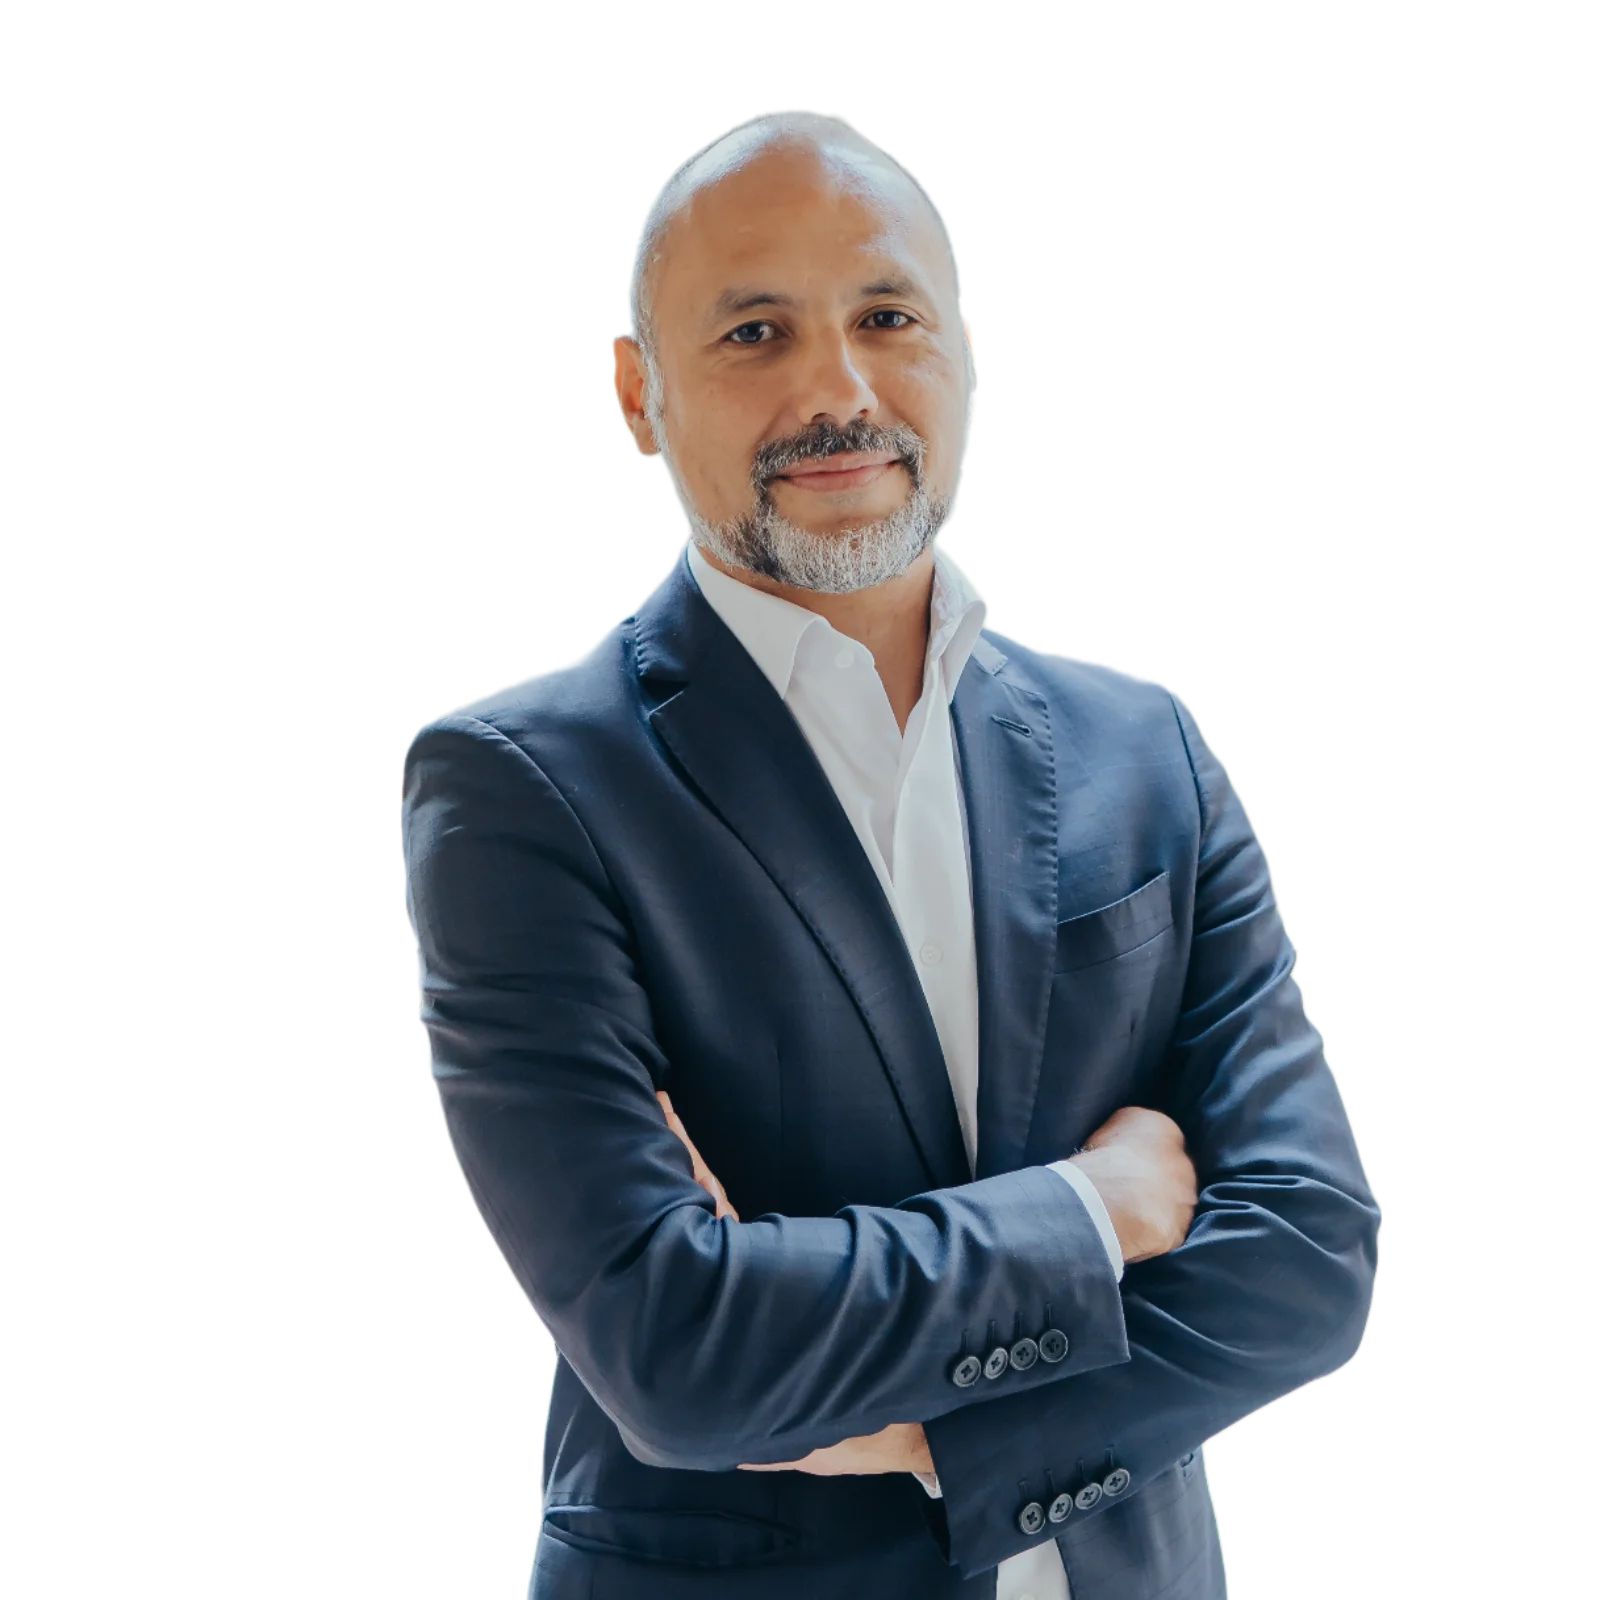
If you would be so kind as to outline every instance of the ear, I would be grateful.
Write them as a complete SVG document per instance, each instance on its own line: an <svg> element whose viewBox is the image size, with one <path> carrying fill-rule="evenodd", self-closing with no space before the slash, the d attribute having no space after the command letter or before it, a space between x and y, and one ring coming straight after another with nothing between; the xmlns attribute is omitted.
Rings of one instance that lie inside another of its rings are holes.
<svg viewBox="0 0 1600 1600"><path fill-rule="evenodd" d="M624 417L640 452L650 456L659 452L659 445L645 407L647 371L644 353L637 340L624 336L614 340L615 370L615 388Z"/></svg>

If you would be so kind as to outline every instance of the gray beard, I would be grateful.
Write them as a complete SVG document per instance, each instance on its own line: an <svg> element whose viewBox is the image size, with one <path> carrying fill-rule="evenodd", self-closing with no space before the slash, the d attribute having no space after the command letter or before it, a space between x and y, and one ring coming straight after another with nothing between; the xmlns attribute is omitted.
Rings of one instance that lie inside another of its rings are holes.
<svg viewBox="0 0 1600 1600"><path fill-rule="evenodd" d="M932 543L948 512L948 503L916 480L906 503L886 518L859 527L826 534L807 532L782 515L767 495L761 493L755 510L720 524L711 524L686 504L696 543L723 562L758 573L785 585L814 592L840 594L867 589L902 574Z"/></svg>

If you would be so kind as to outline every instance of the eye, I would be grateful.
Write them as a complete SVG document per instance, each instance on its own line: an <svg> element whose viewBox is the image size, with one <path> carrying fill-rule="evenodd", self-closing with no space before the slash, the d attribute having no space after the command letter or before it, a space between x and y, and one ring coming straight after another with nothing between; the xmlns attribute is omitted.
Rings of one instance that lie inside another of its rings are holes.
<svg viewBox="0 0 1600 1600"><path fill-rule="evenodd" d="M769 341L769 337L775 337L776 331L770 322L762 321L753 321L740 325L729 332L726 337L729 342L748 345Z"/></svg>
<svg viewBox="0 0 1600 1600"><path fill-rule="evenodd" d="M873 317L900 317L902 322L887 327L880 325L868 329L869 333L900 333L916 323L918 319L903 310L891 310L886 307L882 310L868 310L866 321L871 322ZM741 344L748 347L754 344L771 344L771 339L742 339L738 336L751 328L771 328L777 333L772 322L742 322L723 340L723 344Z"/></svg>
<svg viewBox="0 0 1600 1600"><path fill-rule="evenodd" d="M909 326L914 319L904 311L888 308L882 308L868 313L864 325L876 330L890 331Z"/></svg>

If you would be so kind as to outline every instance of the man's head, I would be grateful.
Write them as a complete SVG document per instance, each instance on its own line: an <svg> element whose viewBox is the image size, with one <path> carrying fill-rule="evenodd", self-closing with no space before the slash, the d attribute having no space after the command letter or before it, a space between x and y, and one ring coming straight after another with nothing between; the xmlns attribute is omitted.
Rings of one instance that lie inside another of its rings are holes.
<svg viewBox="0 0 1600 1600"><path fill-rule="evenodd" d="M960 318L955 264L941 219L910 174L842 122L803 113L760 118L725 135L681 167L658 197L641 240L633 284L634 337L616 341L618 395L640 450L664 453L699 543L723 561L800 588L839 592L868 587L902 572L932 541L955 493L973 376Z"/></svg>

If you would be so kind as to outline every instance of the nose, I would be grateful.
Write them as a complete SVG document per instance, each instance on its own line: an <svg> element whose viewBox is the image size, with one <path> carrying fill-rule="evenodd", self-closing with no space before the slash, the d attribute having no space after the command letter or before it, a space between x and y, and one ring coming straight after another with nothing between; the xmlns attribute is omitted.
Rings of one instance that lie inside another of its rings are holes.
<svg viewBox="0 0 1600 1600"><path fill-rule="evenodd" d="M841 427L857 417L871 417L877 410L877 397L866 376L854 362L848 339L839 331L815 340L803 368L795 402L799 423L804 426L827 420Z"/></svg>

